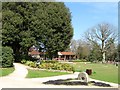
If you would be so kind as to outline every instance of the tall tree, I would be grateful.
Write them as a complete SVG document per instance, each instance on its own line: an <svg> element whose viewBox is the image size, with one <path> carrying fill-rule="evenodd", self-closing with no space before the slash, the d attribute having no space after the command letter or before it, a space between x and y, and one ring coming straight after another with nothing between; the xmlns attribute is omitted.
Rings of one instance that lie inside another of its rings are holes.
<svg viewBox="0 0 120 90"><path fill-rule="evenodd" d="M2 13L3 16L2 21L3 22L2 27L3 27L2 32L2 45L7 46L11 46L14 52L15 56L15 60L19 60L20 55L25 54L27 55L27 52L29 48L33 45L37 45L45 47L43 49L47 52L49 57L52 58L54 54L55 55L56 55L58 51L62 51L66 49L68 46L73 35L73 31L71 23L71 15L69 9L63 4L65 3L57 2L15 2L3 2Z"/></svg>
<svg viewBox="0 0 120 90"><path fill-rule="evenodd" d="M117 48L118 55L117 53L118 57L117 55L118 59L117 61L119 61L120 63L120 43L119 41Z"/></svg>
<svg viewBox="0 0 120 90"><path fill-rule="evenodd" d="M106 42L111 38L116 38L116 28L111 25L106 23L101 23L103 24L99 24L91 29L87 32L86 31L86 35L85 35L88 40L93 43L96 43L97 41L98 45L101 45L102 61L103 62L105 62L105 59L106 55L105 57L106 48L105 50Z"/></svg>
<svg viewBox="0 0 120 90"><path fill-rule="evenodd" d="M88 61L94 62L95 60L95 62L103 60L102 59L102 55L100 45L97 44L99 43L95 43L91 45L91 49L87 59L88 59Z"/></svg>
<svg viewBox="0 0 120 90"><path fill-rule="evenodd" d="M117 56L117 46L115 44L115 40L112 38L110 38L106 44L106 54L107 60L112 60L112 61L116 60Z"/></svg>
<svg viewBox="0 0 120 90"><path fill-rule="evenodd" d="M90 52L90 48L88 44L88 43L83 40L78 40L78 42L77 40L78 44L76 52L78 58L81 59L86 59L88 56Z"/></svg>
<svg viewBox="0 0 120 90"><path fill-rule="evenodd" d="M72 39L70 44L70 48L71 52L72 52L76 53L77 47L78 45L76 44L78 44L76 40Z"/></svg>

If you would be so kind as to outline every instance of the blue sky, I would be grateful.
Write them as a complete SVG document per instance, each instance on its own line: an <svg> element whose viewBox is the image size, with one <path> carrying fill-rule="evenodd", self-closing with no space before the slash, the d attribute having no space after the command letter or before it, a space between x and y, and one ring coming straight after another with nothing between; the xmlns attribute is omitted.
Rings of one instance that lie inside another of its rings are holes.
<svg viewBox="0 0 120 90"><path fill-rule="evenodd" d="M116 2L105 2L107 3L103 2L65 2L66 8L67 6L70 10L72 17L72 25L74 30L74 34L73 39L77 39L75 40L81 39L84 35L85 32L90 28L91 28L96 25L103 22L109 23L115 26L116 27L118 27L118 3Z"/></svg>

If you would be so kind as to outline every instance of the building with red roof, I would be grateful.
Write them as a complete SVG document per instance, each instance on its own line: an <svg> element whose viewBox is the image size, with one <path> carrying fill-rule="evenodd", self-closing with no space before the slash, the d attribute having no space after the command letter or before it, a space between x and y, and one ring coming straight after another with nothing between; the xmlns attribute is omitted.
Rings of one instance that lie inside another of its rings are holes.
<svg viewBox="0 0 120 90"><path fill-rule="evenodd" d="M29 50L28 55L29 55L34 58L41 59L46 59L46 53L44 52L39 52L39 50L34 46L32 46ZM57 60L71 60L76 59L76 57L75 53L71 52L58 52L58 58L54 58Z"/></svg>
<svg viewBox="0 0 120 90"><path fill-rule="evenodd" d="M76 57L75 53L71 52L58 52L58 56L59 58L57 59L62 60L72 60L76 58Z"/></svg>
<svg viewBox="0 0 120 90"><path fill-rule="evenodd" d="M43 59L45 53L41 52L39 52L39 50L35 47L34 46L30 48L28 54L29 55L34 58L41 59Z"/></svg>

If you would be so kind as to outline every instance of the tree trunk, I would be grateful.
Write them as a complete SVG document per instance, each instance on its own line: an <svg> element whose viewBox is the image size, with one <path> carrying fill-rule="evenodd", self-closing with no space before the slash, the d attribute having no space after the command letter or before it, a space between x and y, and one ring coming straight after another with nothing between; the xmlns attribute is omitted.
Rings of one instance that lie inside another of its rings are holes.
<svg viewBox="0 0 120 90"><path fill-rule="evenodd" d="M102 63L105 63L105 42L106 41L102 40Z"/></svg>
<svg viewBox="0 0 120 90"><path fill-rule="evenodd" d="M102 53L102 59L103 57L102 62L105 63L105 52Z"/></svg>

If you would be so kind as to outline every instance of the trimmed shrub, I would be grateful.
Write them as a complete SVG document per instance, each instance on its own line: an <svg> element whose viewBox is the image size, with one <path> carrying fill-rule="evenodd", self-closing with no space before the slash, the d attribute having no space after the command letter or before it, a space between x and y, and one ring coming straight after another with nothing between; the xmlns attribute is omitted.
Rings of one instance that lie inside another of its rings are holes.
<svg viewBox="0 0 120 90"><path fill-rule="evenodd" d="M36 63L35 62L31 62L29 66L35 68L36 68Z"/></svg>
<svg viewBox="0 0 120 90"><path fill-rule="evenodd" d="M28 61L26 61L25 65L27 65L31 67L36 68L37 66L36 67L36 62Z"/></svg>
<svg viewBox="0 0 120 90"><path fill-rule="evenodd" d="M28 61L24 59L20 61L22 62L20 63L24 64Z"/></svg>
<svg viewBox="0 0 120 90"><path fill-rule="evenodd" d="M32 61L26 61L25 65L31 66L30 65L31 62L32 64Z"/></svg>
<svg viewBox="0 0 120 90"><path fill-rule="evenodd" d="M1 59L0 63L3 63L1 64L2 66L0 67L5 67L3 68L8 67L12 67L13 65L14 57L13 56L13 52L12 48L5 46L7 47L2 47L2 61Z"/></svg>

